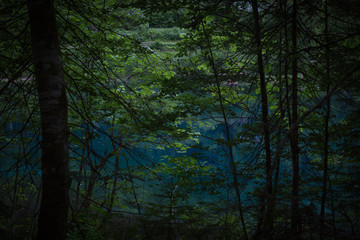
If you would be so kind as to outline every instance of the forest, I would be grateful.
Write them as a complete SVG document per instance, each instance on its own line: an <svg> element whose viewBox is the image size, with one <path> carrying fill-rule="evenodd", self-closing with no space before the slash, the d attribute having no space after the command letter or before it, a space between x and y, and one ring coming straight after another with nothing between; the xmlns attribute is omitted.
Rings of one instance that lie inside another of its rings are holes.
<svg viewBox="0 0 360 240"><path fill-rule="evenodd" d="M360 0L121 0L2 0L0 7L0 240L34 239L43 240L331 240L360 240Z"/></svg>

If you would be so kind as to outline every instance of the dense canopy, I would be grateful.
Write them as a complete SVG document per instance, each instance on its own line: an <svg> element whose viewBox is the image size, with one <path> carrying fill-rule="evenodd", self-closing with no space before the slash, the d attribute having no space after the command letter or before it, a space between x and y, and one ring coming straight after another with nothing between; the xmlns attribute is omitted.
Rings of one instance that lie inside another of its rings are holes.
<svg viewBox="0 0 360 240"><path fill-rule="evenodd" d="M9 239L147 239L242 239L246 240L285 239L358 239L360 234L360 25L360 2L356 0L247 0L243 1L213 0L146 1L142 0L62 0L9 0L0 2L0 239Z"/></svg>

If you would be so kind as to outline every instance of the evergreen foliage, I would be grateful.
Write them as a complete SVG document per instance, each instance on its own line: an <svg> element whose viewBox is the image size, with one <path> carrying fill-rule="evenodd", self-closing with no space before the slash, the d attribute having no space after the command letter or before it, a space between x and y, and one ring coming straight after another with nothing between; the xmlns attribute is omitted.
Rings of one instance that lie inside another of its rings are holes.
<svg viewBox="0 0 360 240"><path fill-rule="evenodd" d="M70 201L68 219L67 239L322 239L358 239L360 226L359 148L360 138L359 53L360 49L360 4L356 1L323 0L319 1L298 0L196 1L107 1L93 0L75 1L54 1L68 108L70 178L69 189ZM27 2L10 0L0 4L0 239L33 238L42 234L37 219L44 209L39 209L43 188L41 154L44 141L33 61Z"/></svg>

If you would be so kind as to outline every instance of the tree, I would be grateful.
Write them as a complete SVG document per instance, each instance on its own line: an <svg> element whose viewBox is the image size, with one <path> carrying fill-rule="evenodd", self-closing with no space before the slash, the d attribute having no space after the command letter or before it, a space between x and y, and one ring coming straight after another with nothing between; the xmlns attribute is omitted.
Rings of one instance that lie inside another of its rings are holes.
<svg viewBox="0 0 360 240"><path fill-rule="evenodd" d="M67 223L69 203L69 144L68 113L64 77L63 77L58 37L54 8L52 0L29 0L28 5L29 19L31 32L32 52L39 100L41 119L42 141L41 149L42 151L41 163L42 175L42 193L39 220L38 239L66 239L67 235Z"/></svg>
<svg viewBox="0 0 360 240"><path fill-rule="evenodd" d="M292 82L291 87L292 91L291 96L291 110L292 112L290 129L292 127L292 131L290 140L292 157L292 166L293 170L292 183L292 190L291 213L291 228L292 240L301 239L301 219L299 207L299 191L300 177L299 148L298 125L295 125L298 120L298 67L297 44L297 36L298 32L297 27L298 9L297 1L293 0L292 9L292 55Z"/></svg>
<svg viewBox="0 0 360 240"><path fill-rule="evenodd" d="M262 234L260 229L263 228L262 224L264 224L264 232L267 236L271 235L273 224L273 217L274 207L273 203L274 199L273 194L272 176L271 169L272 161L271 157L270 140L270 135L268 115L268 101L266 85L266 81L263 61L262 48L262 40L257 0L252 0L252 9L254 18L255 32L254 37L256 41L256 49L258 68L260 80L261 104L261 115L263 127L264 140L265 156L265 164L266 180L264 192L264 196L262 196L261 208L260 217L258 224L257 234ZM267 206L264 206L266 202ZM255 238L259 238L256 235Z"/></svg>

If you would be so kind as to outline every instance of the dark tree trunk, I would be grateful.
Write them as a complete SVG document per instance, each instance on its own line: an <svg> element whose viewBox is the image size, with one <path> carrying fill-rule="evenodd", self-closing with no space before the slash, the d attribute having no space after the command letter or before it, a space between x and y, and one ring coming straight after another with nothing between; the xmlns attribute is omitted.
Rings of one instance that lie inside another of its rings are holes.
<svg viewBox="0 0 360 240"><path fill-rule="evenodd" d="M328 168L328 157L329 135L329 126L330 112L331 114L330 107L330 96L327 100L326 106L325 127L324 151L323 160L323 168L324 166L323 174L322 195L321 199L320 220L320 240L324 239L324 234L325 212L325 207L327 195L327 190ZM330 90L330 72L329 43L328 20L328 4L327 0L325 0L325 25L326 47L326 71L327 91L327 95Z"/></svg>
<svg viewBox="0 0 360 240"><path fill-rule="evenodd" d="M293 126L293 130L291 135L290 144L291 142L292 162L293 171L292 186L292 191L291 214L291 231L292 239L301 239L301 222L299 208L299 185L300 181L299 168L299 163L298 130L298 125L295 125L298 119L298 85L297 76L298 72L297 59L298 58L297 53L297 0L293 0L292 26L292 85L292 117L291 121Z"/></svg>
<svg viewBox="0 0 360 240"><path fill-rule="evenodd" d="M260 24L260 20L258 10L258 5L257 0L253 0L252 3L253 14L255 26L255 36L257 52L258 71L260 78L261 103L262 115L263 132L264 136L265 160L265 165L266 179L265 188L261 203L260 217L257 232L256 238L259 238L264 233L268 238L271 234L273 223L273 212L274 212L272 184L271 158L270 141L270 136L268 116L268 102L267 95L265 74L263 61L262 50L261 29ZM265 210L265 204L266 206L266 213Z"/></svg>
<svg viewBox="0 0 360 240"><path fill-rule="evenodd" d="M69 185L69 142L68 138L69 134L67 121L68 117L65 85L62 70L54 7L51 0L28 0L28 9L31 33L33 60L38 93L41 117L42 141L41 145L42 153L41 159L42 177L42 193L39 218L38 223L38 239L55 240L66 239L67 231L67 222L69 202L69 197L68 193Z"/></svg>

